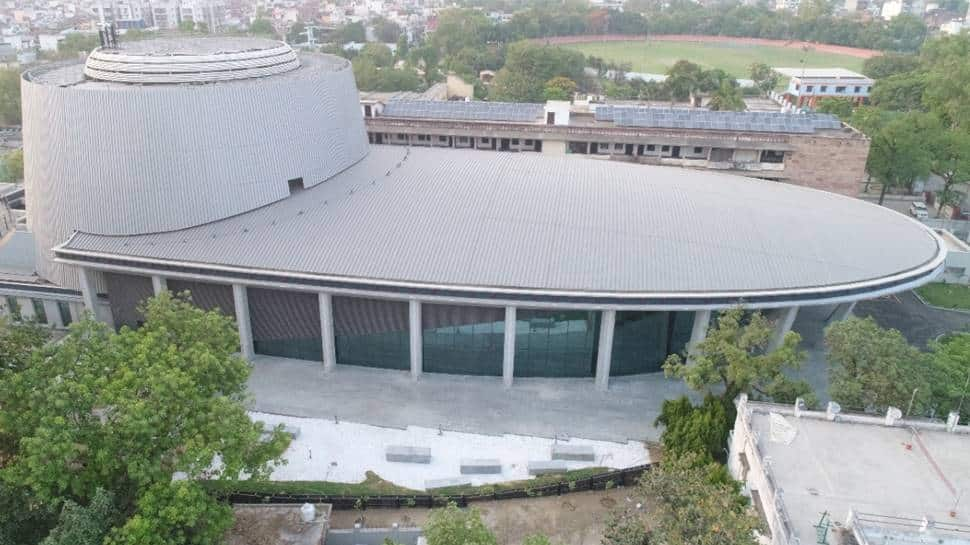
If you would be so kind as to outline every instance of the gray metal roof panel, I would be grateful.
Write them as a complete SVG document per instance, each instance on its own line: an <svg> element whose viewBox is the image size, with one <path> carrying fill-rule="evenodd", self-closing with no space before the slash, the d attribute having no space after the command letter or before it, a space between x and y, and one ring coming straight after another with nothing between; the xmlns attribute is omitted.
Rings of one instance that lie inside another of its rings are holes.
<svg viewBox="0 0 970 545"><path fill-rule="evenodd" d="M789 289L868 281L916 268L932 260L939 250L933 234L899 213L858 200L785 184L693 170L625 164L582 158L445 149L374 146L366 159L324 183L256 211L182 231L125 237L78 233L65 248L111 254L366 279L476 287L524 288L592 292L692 292ZM893 251L886 250L885 240L893 240Z"/></svg>
<svg viewBox="0 0 970 545"><path fill-rule="evenodd" d="M544 104L522 103L460 101L403 100L391 100L386 103L381 115L388 117L488 121L532 122L541 118L544 110Z"/></svg>

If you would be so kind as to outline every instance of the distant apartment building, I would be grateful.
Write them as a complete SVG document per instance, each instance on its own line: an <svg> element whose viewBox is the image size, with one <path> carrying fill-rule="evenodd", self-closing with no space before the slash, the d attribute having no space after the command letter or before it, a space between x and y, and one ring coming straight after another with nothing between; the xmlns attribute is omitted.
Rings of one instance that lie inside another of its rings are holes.
<svg viewBox="0 0 970 545"><path fill-rule="evenodd" d="M851 99L857 104L861 104L867 101L875 81L861 74L842 68L782 68L774 68L777 73L790 78L788 85L783 93L783 98L791 105L800 108L805 107L814 109L818 100L824 98L846 98Z"/></svg>
<svg viewBox="0 0 970 545"><path fill-rule="evenodd" d="M827 115L772 112L715 112L699 109L655 108L605 105L573 106L566 102L551 101L545 104L523 104L393 99L384 103L371 100L361 101L370 143L552 154L578 154L634 163L674 166L719 171L786 182L856 197L863 181L870 140L862 134Z"/></svg>

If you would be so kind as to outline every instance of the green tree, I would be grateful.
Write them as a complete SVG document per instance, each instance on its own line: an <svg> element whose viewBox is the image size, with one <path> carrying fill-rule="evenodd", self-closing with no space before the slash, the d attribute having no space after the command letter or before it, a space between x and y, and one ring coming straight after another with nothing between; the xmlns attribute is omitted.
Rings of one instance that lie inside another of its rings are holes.
<svg viewBox="0 0 970 545"><path fill-rule="evenodd" d="M344 44L352 42L361 43L366 42L366 30L362 22L354 22L353 23L349 23L337 29L336 35L337 43Z"/></svg>
<svg viewBox="0 0 970 545"><path fill-rule="evenodd" d="M439 69L440 55L438 49L431 45L427 44L417 48L413 48L410 52L413 64L421 67L424 72L424 78L426 85L430 86L441 78Z"/></svg>
<svg viewBox="0 0 970 545"><path fill-rule="evenodd" d="M937 416L945 418L950 411L958 411L961 415L961 423L970 419L970 372L970 333L958 333L946 336L938 341L931 342L929 346L928 363L929 371L926 375L931 384L930 403Z"/></svg>
<svg viewBox="0 0 970 545"><path fill-rule="evenodd" d="M481 519L481 514L475 507L465 510L459 509L455 503L449 503L445 508L432 510L429 514L427 520L423 527L423 531L428 545L497 545L497 540Z"/></svg>
<svg viewBox="0 0 970 545"><path fill-rule="evenodd" d="M397 40L395 53L397 58L402 59L408 58L410 45L406 34L402 33Z"/></svg>
<svg viewBox="0 0 970 545"><path fill-rule="evenodd" d="M693 105L697 104L701 93L710 91L716 88L709 73L699 65L686 60L679 60L668 69L665 83L670 90L673 98L679 101L688 101Z"/></svg>
<svg viewBox="0 0 970 545"><path fill-rule="evenodd" d="M895 75L915 71L920 65L919 59L916 55L910 54L892 53L888 52L881 55L877 55L865 60L863 66L863 73L873 79L880 80Z"/></svg>
<svg viewBox="0 0 970 545"><path fill-rule="evenodd" d="M921 51L921 59L926 69L926 88L924 94L924 102L931 110L939 115L949 126L962 129L966 131L970 130L970 62L966 62L970 55L970 33L965 32L959 35L930 40Z"/></svg>
<svg viewBox="0 0 970 545"><path fill-rule="evenodd" d="M99 488L94 493L88 505L82 506L70 499L66 500L60 512L57 524L39 545L102 545L111 528L119 522L120 514L115 507L113 494Z"/></svg>
<svg viewBox="0 0 970 545"><path fill-rule="evenodd" d="M854 104L852 99L831 97L827 97L819 100L816 107L816 111L835 115L845 122L850 122L854 108Z"/></svg>
<svg viewBox="0 0 970 545"><path fill-rule="evenodd" d="M51 507L38 501L29 489L11 484L0 478L0 545L26 545L39 543L50 531L57 521L57 514ZM4 463L0 453L0 467Z"/></svg>
<svg viewBox="0 0 970 545"><path fill-rule="evenodd" d="M3 156L2 161L4 181L15 182L23 180L24 174L24 161L22 149L17 149L9 152Z"/></svg>
<svg viewBox="0 0 970 545"><path fill-rule="evenodd" d="M248 30L249 34L257 36L269 36L274 37L276 36L276 32L271 21L261 17L256 17L250 24Z"/></svg>
<svg viewBox="0 0 970 545"><path fill-rule="evenodd" d="M704 390L716 385L723 387L725 399L732 399L740 393L746 393L780 402L793 402L795 398L801 396L810 404L814 402L814 397L808 384L803 381L794 381L786 376L785 371L798 369L804 359L804 353L799 347L801 338L796 332L790 331L786 333L779 347L774 350L768 350L774 331L774 324L757 311L748 313L741 307L735 307L719 313L715 325L709 329L706 337L689 351L690 364L678 354L669 355L663 366L666 375L682 378L691 389Z"/></svg>
<svg viewBox="0 0 970 545"><path fill-rule="evenodd" d="M940 129L936 132L935 137L928 146L931 158L931 171L941 177L944 186L938 194L938 207L937 217L941 215L944 205L955 205L959 203L959 195L955 188L970 181L970 134L964 131Z"/></svg>
<svg viewBox="0 0 970 545"><path fill-rule="evenodd" d="M926 134L921 129L925 118L919 114L910 114L899 116L882 126L871 135L871 143L867 166L867 172L881 184L878 204L882 205L886 194L890 188L911 188L917 180L929 174L931 163L930 152L924 144Z"/></svg>
<svg viewBox="0 0 970 545"><path fill-rule="evenodd" d="M921 71L912 72L893 75L876 82L870 94L870 103L883 109L902 112L926 110L923 98L927 88L928 81L926 75Z"/></svg>
<svg viewBox="0 0 970 545"><path fill-rule="evenodd" d="M516 42L507 48L505 65L496 75L490 90L490 97L494 100L516 102L540 102L544 100L544 84L554 78L563 77L576 82L583 81L584 58L581 53L556 47L543 46L527 42Z"/></svg>
<svg viewBox="0 0 970 545"><path fill-rule="evenodd" d="M748 507L746 499L739 493L737 483L711 479L711 474L724 474L719 465L706 463L697 455L690 453L681 456L665 457L662 464L643 474L635 492L641 504L652 506L644 512L633 511L628 507L613 514L608 522L604 545L645 545L649 543L661 543L669 545L755 545L757 541L755 532L764 530L761 523Z"/></svg>
<svg viewBox="0 0 970 545"><path fill-rule="evenodd" d="M928 384L923 377L923 356L918 350L908 344L898 330L880 328L871 317L863 319L852 317L828 326L824 335L829 364L829 393L832 399L847 408L881 412L891 405L906 411L915 389L914 410L922 410L929 396Z"/></svg>
<svg viewBox="0 0 970 545"><path fill-rule="evenodd" d="M713 94L707 105L710 110L717 111L743 111L747 109L739 87L736 81L726 79L721 81L719 88Z"/></svg>
<svg viewBox="0 0 970 545"><path fill-rule="evenodd" d="M431 45L438 49L439 53L443 56L454 54L467 47L478 49L482 48L487 41L492 31L493 24L481 11L472 9L460 9L452 8L438 11L438 25L431 37Z"/></svg>
<svg viewBox="0 0 970 545"><path fill-rule="evenodd" d="M9 125L19 125L21 121L20 71L8 68L4 68L0 70L0 124Z"/></svg>
<svg viewBox="0 0 970 545"><path fill-rule="evenodd" d="M562 76L558 76L549 80L545 83L543 92L545 100L572 100L573 96L577 89L576 83L570 79Z"/></svg>
<svg viewBox="0 0 970 545"><path fill-rule="evenodd" d="M772 67L764 63L755 63L749 66L749 75L761 92L766 95L772 91L778 86L779 80L779 76Z"/></svg>
<svg viewBox="0 0 970 545"><path fill-rule="evenodd" d="M700 406L694 407L686 396L673 400L664 400L661 411L654 425L664 425L664 430L661 437L664 454L675 457L688 453L693 453L707 460L724 462L726 458L725 449L730 431L734 426L735 412L733 401L708 394Z"/></svg>
<svg viewBox="0 0 970 545"><path fill-rule="evenodd" d="M206 312L166 293L144 303L145 324L137 330L123 329L116 333L103 324L86 319L74 324L62 342L34 351L28 364L20 371L0 375L0 429L13 440L14 449L0 476L11 483L29 489L39 502L55 507L70 499L81 505L90 505L99 487L115 495L115 506L127 522L111 533L113 543L214 544L217 530L231 523L231 511L204 491L197 479L214 479L232 485L245 475L258 480L266 477L285 449L289 438L278 428L265 439L263 426L250 420L244 405L250 366L236 355L239 340L232 320L216 312ZM160 531L150 540L143 538L154 529ZM186 480L173 482L175 474L183 475Z"/></svg>
<svg viewBox="0 0 970 545"><path fill-rule="evenodd" d="M523 540L522 545L553 545L551 541L547 536L540 534L534 534L528 536Z"/></svg>
<svg viewBox="0 0 970 545"><path fill-rule="evenodd" d="M356 59L361 60L365 59L371 61L375 66L380 68L387 67L391 67L394 63L394 55L388 46L382 43L367 43L360 51Z"/></svg>
<svg viewBox="0 0 970 545"><path fill-rule="evenodd" d="M57 57L61 59L77 59L80 54L86 54L99 46L99 38L97 34L88 34L73 32L65 35L64 39L58 42L57 51Z"/></svg>
<svg viewBox="0 0 970 545"><path fill-rule="evenodd" d="M383 17L377 17L372 22L375 34L378 40L379 41L386 44L391 43L397 43L399 39L403 34L401 28L398 24Z"/></svg>

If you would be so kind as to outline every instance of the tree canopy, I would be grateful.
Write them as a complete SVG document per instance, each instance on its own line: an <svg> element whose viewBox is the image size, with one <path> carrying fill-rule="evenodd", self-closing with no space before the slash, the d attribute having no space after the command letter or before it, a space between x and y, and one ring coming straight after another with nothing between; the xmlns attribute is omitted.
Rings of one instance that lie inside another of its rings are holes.
<svg viewBox="0 0 970 545"><path fill-rule="evenodd" d="M118 333L89 318L76 322L62 342L35 349L26 363L0 375L0 425L8 451L0 475L0 480L28 491L41 504L60 509L69 500L86 509L93 507L99 489L111 494L120 520L110 531L108 544L207 545L221 543L222 533L232 521L231 509L207 494L198 480L213 479L231 484L244 477L265 478L289 441L279 428L267 433L260 424L251 421L243 405L250 366L236 355L239 340L232 320L219 313L199 310L186 301L165 293L144 303L145 324L137 330L122 328Z"/></svg>
<svg viewBox="0 0 970 545"><path fill-rule="evenodd" d="M529 42L518 42L508 47L505 66L497 73L490 91L490 96L493 100L517 102L543 102L544 96L545 84L554 78L561 77L576 82L583 81L584 56L580 53L560 48L537 45Z"/></svg>
<svg viewBox="0 0 970 545"><path fill-rule="evenodd" d="M881 184L879 201L880 206L890 188L904 188L911 189L915 182L929 174L931 165L930 150L924 145L927 134L925 127L930 118L918 113L908 113L896 117L875 130L871 135L871 142L867 165L868 173Z"/></svg>
<svg viewBox="0 0 970 545"><path fill-rule="evenodd" d="M718 313L715 324L709 328L706 338L690 349L688 356L689 362L678 354L669 355L663 366L665 374L683 379L691 389L704 390L712 386L722 386L725 399L732 399L741 392L783 403L792 402L801 395L810 403L815 399L808 384L803 381L794 381L786 376L785 371L799 368L804 358L804 352L799 348L800 336L792 330L786 333L781 344L777 349L771 350L769 346L774 330L773 324L759 312L747 312L741 307L735 307Z"/></svg>
<svg viewBox="0 0 970 545"><path fill-rule="evenodd" d="M9 68L2 68L0 71L0 124L9 125L19 125L21 121L20 71Z"/></svg>
<svg viewBox="0 0 970 545"><path fill-rule="evenodd" d="M495 537L482 520L480 512L474 508L463 510L458 508L453 502L443 508L432 510L422 528L428 545L498 545Z"/></svg>

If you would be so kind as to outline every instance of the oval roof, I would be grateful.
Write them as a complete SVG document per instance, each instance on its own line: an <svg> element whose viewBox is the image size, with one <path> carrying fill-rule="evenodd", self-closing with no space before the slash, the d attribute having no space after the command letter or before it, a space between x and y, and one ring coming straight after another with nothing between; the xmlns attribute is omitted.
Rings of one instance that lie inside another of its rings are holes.
<svg viewBox="0 0 970 545"><path fill-rule="evenodd" d="M946 256L934 232L898 212L855 199L787 184L688 169L625 164L582 157L558 157L463 150L374 146L364 160L326 182L261 209L214 223L175 232L125 237L78 233L57 251L59 255L105 255L157 263L206 264L235 269L300 273L362 284L474 289L482 293L521 290L537 294L642 297L718 294L752 298L773 294L810 294L826 290L873 290L932 275Z"/></svg>

